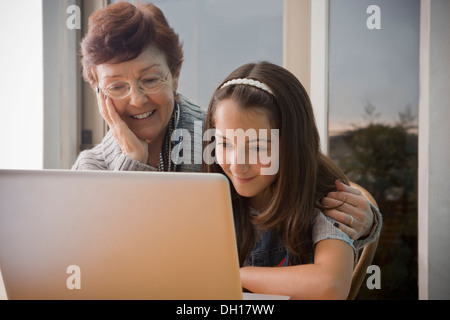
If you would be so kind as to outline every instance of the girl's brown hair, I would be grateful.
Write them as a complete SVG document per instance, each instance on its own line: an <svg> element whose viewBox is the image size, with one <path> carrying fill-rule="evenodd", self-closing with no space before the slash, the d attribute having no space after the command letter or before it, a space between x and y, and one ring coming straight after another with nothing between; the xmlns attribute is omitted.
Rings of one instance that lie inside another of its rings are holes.
<svg viewBox="0 0 450 320"><path fill-rule="evenodd" d="M274 229L286 247L298 262L305 263L311 250L311 225L317 208L324 209L319 203L320 199L335 188L335 179L348 183L346 176L320 149L320 141L311 103L307 93L297 78L291 73L283 68L268 62L262 62L243 65L230 74L216 90L209 104L205 124L205 131L214 127L214 116L217 104L224 99L231 99L242 108L263 108L271 119L273 128L279 130L279 170L275 182L271 185L273 197L263 212L256 217L251 216L246 198L239 196L231 185L233 204L241 265L255 245L254 224L263 229ZM223 83L236 78L244 78L257 80L267 85L272 91L273 95L263 90L247 85L232 85L221 88ZM207 172L225 173L215 161L212 165L203 164L203 170Z"/></svg>
<svg viewBox="0 0 450 320"><path fill-rule="evenodd" d="M169 25L164 15L160 9L152 4L133 4L126 2L119 2L110 5L93 13L89 18L88 31L81 43L82 66L84 79L94 87L97 81L95 70L95 66L104 63L119 63L135 59L150 45L154 45L164 53L172 76L179 77L183 59L182 43L180 42L179 37Z"/></svg>

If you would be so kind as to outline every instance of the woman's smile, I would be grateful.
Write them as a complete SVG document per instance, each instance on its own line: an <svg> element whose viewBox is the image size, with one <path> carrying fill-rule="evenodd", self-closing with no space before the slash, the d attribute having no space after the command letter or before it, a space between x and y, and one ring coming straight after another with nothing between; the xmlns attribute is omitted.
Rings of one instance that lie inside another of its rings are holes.
<svg viewBox="0 0 450 320"><path fill-rule="evenodd" d="M176 82L170 73L164 53L154 45L150 45L138 56L132 60L119 63L106 63L96 66L96 70L99 78L99 82L105 87L112 83L119 81L130 83L135 83L144 79L155 79L167 74L167 78L158 91L151 93L143 93L133 85L130 89L130 93L125 98L119 99L111 98L118 114L126 123L133 132L139 139L153 141L161 142L165 135L174 107L174 93L176 90ZM155 150L161 147L155 144Z"/></svg>
<svg viewBox="0 0 450 320"><path fill-rule="evenodd" d="M134 115L130 116L134 119L139 120L144 120L149 118L153 115L156 110L155 108L155 110L140 114L136 115Z"/></svg>

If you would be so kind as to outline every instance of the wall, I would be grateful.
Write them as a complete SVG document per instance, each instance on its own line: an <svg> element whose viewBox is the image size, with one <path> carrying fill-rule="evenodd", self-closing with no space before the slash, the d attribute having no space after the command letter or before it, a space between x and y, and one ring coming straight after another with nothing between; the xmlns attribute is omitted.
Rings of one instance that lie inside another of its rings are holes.
<svg viewBox="0 0 450 320"><path fill-rule="evenodd" d="M419 299L450 299L450 260L448 246L450 239L450 199L448 195L450 176L450 127L448 121L450 117L450 23L449 19L450 7L450 0L422 0L421 16L421 85L419 115L419 259Z"/></svg>
<svg viewBox="0 0 450 320"><path fill-rule="evenodd" d="M0 53L0 62L2 73L0 80L0 109L1 113L0 120L0 169L40 169L43 165L43 96L42 92L43 80L43 73L42 62L43 56L42 33L42 1L30 0L21 1L8 1L2 2L2 8L0 12L0 26L2 42Z"/></svg>

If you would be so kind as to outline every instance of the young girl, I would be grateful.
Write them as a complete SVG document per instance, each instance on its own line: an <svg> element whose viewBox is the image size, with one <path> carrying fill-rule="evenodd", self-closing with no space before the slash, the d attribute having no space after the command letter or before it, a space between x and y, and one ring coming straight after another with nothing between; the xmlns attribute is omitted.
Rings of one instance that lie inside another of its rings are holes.
<svg viewBox="0 0 450 320"><path fill-rule="evenodd" d="M352 239L338 228L336 222L322 215L320 201L328 192L336 190L335 183L338 179L348 184L347 176L327 157L321 153L319 137L310 100L304 88L294 75L279 66L266 62L243 65L231 73L216 91L209 105L204 130L215 129L215 163L204 165L204 171L224 173L229 179L231 186L240 264L242 286L251 292L287 295L294 299L346 299L351 283L355 251ZM264 168L273 165L260 161L248 161L254 151L277 155L278 171L270 174L262 174ZM247 138L243 146L236 137L225 134L231 130L257 133L257 139ZM271 134L274 130L278 128L278 136Z"/></svg>

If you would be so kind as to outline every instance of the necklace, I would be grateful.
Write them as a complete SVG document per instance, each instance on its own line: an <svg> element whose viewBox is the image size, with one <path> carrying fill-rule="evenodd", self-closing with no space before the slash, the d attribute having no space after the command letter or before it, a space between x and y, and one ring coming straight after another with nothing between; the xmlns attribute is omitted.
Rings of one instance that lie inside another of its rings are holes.
<svg viewBox="0 0 450 320"><path fill-rule="evenodd" d="M175 103L174 110L170 120L169 125L163 144L160 154L159 158L159 162L157 166L157 171L175 172L177 168L176 164L178 161L172 162L172 150L174 142L170 139L175 128L179 128L180 113L180 109L178 103ZM183 138L180 136L180 140Z"/></svg>

